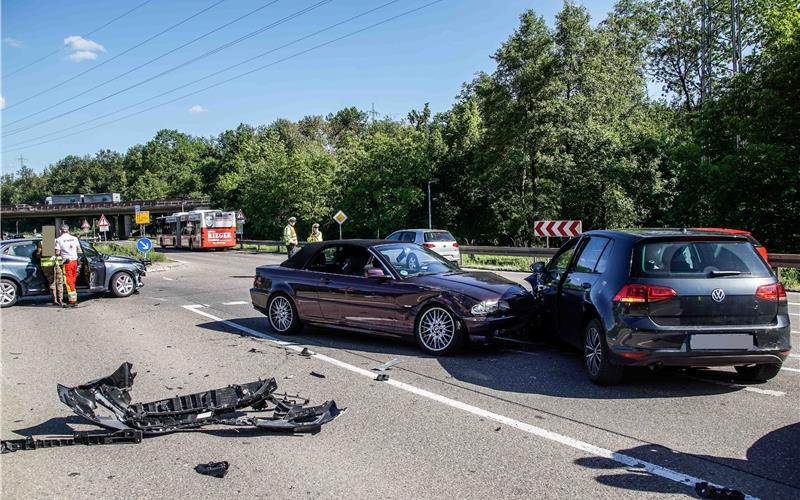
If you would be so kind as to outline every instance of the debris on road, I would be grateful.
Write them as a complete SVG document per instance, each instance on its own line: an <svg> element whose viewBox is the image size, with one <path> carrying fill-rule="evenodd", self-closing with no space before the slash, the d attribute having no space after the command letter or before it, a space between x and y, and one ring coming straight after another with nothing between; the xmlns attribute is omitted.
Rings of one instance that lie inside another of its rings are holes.
<svg viewBox="0 0 800 500"><path fill-rule="evenodd" d="M382 373L380 375L379 373L375 379L377 381L387 381L389 378L388 374Z"/></svg>
<svg viewBox="0 0 800 500"><path fill-rule="evenodd" d="M80 432L66 438L42 439L27 438L0 442L2 452L84 444L90 445L99 444L140 443L143 436L195 429L208 425L244 426L273 431L301 433L318 432L322 426L336 418L342 412L332 400L317 406L306 406L310 401L298 395L276 394L277 384L274 378L241 384L233 384L222 388L145 403L131 403L130 393L136 373L132 371L132 364L125 362L111 375L75 387L57 386L58 398L78 415L112 432L104 433ZM246 408L251 408L252 413L239 414Z"/></svg>
<svg viewBox="0 0 800 500"><path fill-rule="evenodd" d="M301 356L310 358L313 354L307 347L304 347L299 354Z"/></svg>
<svg viewBox="0 0 800 500"><path fill-rule="evenodd" d="M226 460L221 462L210 462L206 464L200 464L195 467L195 471L201 474L215 477L220 478L224 478L228 471L229 464Z"/></svg>
<svg viewBox="0 0 800 500"><path fill-rule="evenodd" d="M699 497L703 498L714 499L743 500L745 499L745 494L737 490L711 485L706 482L699 482L695 484L695 489Z"/></svg>
<svg viewBox="0 0 800 500"><path fill-rule="evenodd" d="M310 374L311 375L318 378L325 378L327 377L323 374L317 372L311 371Z"/></svg>
<svg viewBox="0 0 800 500"><path fill-rule="evenodd" d="M382 372L390 369L394 366L400 363L400 361L397 357L393 359L376 367L372 368L373 371L378 371Z"/></svg>

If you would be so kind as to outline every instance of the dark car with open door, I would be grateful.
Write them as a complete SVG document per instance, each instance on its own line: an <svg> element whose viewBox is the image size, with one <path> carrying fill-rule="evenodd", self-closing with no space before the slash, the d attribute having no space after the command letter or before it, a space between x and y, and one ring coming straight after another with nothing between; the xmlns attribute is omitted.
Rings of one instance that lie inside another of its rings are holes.
<svg viewBox="0 0 800 500"><path fill-rule="evenodd" d="M278 334L289 334L297 331L303 323L331 328L414 337L424 352L441 356L456 351L471 335L488 337L526 327L533 308L533 298L525 288L492 272L467 272L436 253L413 243L381 240L341 240L306 245L294 256L280 265L258 267L251 293L252 305L267 316L270 327Z"/></svg>
<svg viewBox="0 0 800 500"><path fill-rule="evenodd" d="M532 284L537 304L536 328L583 350L585 367L590 379L598 384L613 384L621 381L624 366L672 366L695 367L733 366L743 379L767 380L777 375L790 350L790 328L785 289L745 236L690 230L589 231L567 242L547 264L536 263L528 280Z"/></svg>

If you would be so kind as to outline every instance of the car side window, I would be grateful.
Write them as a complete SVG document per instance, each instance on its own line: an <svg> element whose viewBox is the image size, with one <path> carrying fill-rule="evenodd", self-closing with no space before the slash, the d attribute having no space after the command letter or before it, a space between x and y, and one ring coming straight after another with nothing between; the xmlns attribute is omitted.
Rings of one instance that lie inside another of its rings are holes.
<svg viewBox="0 0 800 500"><path fill-rule="evenodd" d="M335 257L340 247L328 247L319 251L311 258L306 266L306 270L318 272L323 272L330 273L335 272L336 266L335 261Z"/></svg>
<svg viewBox="0 0 800 500"><path fill-rule="evenodd" d="M591 237L587 243L583 244L577 259L571 270L571 271L585 273L593 273L607 244L609 239L602 237Z"/></svg>
<svg viewBox="0 0 800 500"><path fill-rule="evenodd" d="M391 234L385 239L389 240L394 241L399 241L402 234L401 232L396 232Z"/></svg>
<svg viewBox="0 0 800 500"><path fill-rule="evenodd" d="M13 246L9 249L8 254L20 257L28 258L32 258L36 250L36 244L32 242L30 243L24 243L18 244Z"/></svg>
<svg viewBox="0 0 800 500"><path fill-rule="evenodd" d="M614 244L614 240L609 240L602 253L595 268L595 273L601 274L605 272L607 268L608 263Z"/></svg>
<svg viewBox="0 0 800 500"><path fill-rule="evenodd" d="M414 232L404 232L402 235L401 240L403 242L415 243L415 237L416 236Z"/></svg>
<svg viewBox="0 0 800 500"><path fill-rule="evenodd" d="M556 256L552 259L548 265L547 270L551 274L556 272L560 274L566 271L575 249L578 240L575 239L564 246Z"/></svg>

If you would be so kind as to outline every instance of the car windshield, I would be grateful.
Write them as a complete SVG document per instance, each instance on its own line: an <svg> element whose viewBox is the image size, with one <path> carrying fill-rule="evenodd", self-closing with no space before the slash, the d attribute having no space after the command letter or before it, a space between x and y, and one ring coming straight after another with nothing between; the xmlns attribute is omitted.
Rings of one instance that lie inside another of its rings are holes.
<svg viewBox="0 0 800 500"><path fill-rule="evenodd" d="M80 240L81 247L83 252L87 257L91 257L96 258L100 256L100 254L88 241Z"/></svg>
<svg viewBox="0 0 800 500"><path fill-rule="evenodd" d="M400 276L405 277L435 274L438 274L461 271L458 266L446 260L435 253L415 244L407 244L399 243L397 244L391 244L379 245L373 248L384 258Z"/></svg>
<svg viewBox="0 0 800 500"><path fill-rule="evenodd" d="M640 245L634 250L633 276L646 277L690 277L699 278L721 276L729 276L766 277L771 275L770 271L749 242L723 241L660 241Z"/></svg>
<svg viewBox="0 0 800 500"><path fill-rule="evenodd" d="M452 234L447 231L434 231L430 232L424 232L424 242L443 242L456 241Z"/></svg>

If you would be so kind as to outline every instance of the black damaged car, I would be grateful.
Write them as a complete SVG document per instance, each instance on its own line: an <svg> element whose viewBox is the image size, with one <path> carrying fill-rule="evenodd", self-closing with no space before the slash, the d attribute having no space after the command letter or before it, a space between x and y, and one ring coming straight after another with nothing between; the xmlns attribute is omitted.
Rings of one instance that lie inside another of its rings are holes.
<svg viewBox="0 0 800 500"><path fill-rule="evenodd" d="M591 381L601 385L621 382L624 366L671 366L694 367L734 366L741 378L757 382L776 377L790 351L790 329L786 291L770 268L745 237L705 231L677 230L589 231L566 243L547 264L537 263L532 268L534 274L527 279L533 287L537 302L536 325L539 329L582 349L585 368Z"/></svg>

